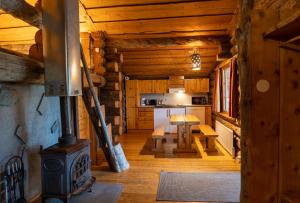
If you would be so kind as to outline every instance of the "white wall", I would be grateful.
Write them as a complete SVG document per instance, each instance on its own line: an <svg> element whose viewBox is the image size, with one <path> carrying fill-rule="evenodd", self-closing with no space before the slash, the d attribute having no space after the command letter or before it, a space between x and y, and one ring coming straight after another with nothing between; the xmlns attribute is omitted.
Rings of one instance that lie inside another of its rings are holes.
<svg viewBox="0 0 300 203"><path fill-rule="evenodd" d="M50 129L53 123L57 120L60 124L59 97L45 97L41 105L40 109L43 115L38 114L36 110L41 97L44 91L44 86L40 85L4 85L0 83L0 171L3 171L3 166L10 157L20 153L21 143L14 134L15 129L19 124L22 128L20 134L27 144L27 148L24 155L25 175L25 187L26 199L29 200L41 192L41 178L40 173L41 169L40 164L40 157L39 153L41 144L45 148L56 143L60 134L60 127L52 134Z"/></svg>
<svg viewBox="0 0 300 203"><path fill-rule="evenodd" d="M163 100L163 104L178 105L188 105L192 104L192 96L201 96L201 94L196 94L178 93L168 93L166 94L142 94L141 96L141 100L142 98L149 99L161 99ZM207 96L207 94L203 94L206 96Z"/></svg>

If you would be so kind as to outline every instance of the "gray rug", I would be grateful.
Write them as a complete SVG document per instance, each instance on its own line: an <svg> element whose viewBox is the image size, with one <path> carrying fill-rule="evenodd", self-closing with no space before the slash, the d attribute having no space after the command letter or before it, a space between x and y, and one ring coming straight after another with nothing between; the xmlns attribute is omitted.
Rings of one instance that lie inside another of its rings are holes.
<svg viewBox="0 0 300 203"><path fill-rule="evenodd" d="M118 200L121 194L123 187L121 184L101 183L97 182L93 185L91 192L86 192L78 196L76 196L72 197L70 202L73 203L116 203ZM45 202L49 203L62 203L62 201L55 199L50 199Z"/></svg>
<svg viewBox="0 0 300 203"><path fill-rule="evenodd" d="M240 202L240 173L186 173L164 172L160 172L160 180L157 195L157 200L168 201L198 202Z"/></svg>

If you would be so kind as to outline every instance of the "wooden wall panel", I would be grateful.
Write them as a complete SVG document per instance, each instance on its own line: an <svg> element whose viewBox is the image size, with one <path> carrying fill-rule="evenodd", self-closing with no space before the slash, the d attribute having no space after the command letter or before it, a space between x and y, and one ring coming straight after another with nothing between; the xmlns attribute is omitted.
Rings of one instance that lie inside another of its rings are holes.
<svg viewBox="0 0 300 203"><path fill-rule="evenodd" d="M241 68L241 77L242 99L241 104L243 108L242 115L242 136L243 140L242 171L242 187L241 202L258 202L262 203L269 202L276 202L278 187L278 171L279 117L279 98L280 94L279 89L279 55L278 42L270 40L264 40L263 33L270 27L278 22L279 18L279 13L274 9L269 11L253 11L251 18L251 30L249 42L251 42L248 59L250 71ZM270 88L265 92L261 92L257 90L257 83L262 80L269 84ZM249 91L249 89L245 89L244 83L247 83L248 78L250 78L248 85L250 92L242 92ZM250 98L245 97L246 94ZM248 73L245 76L244 72Z"/></svg>
<svg viewBox="0 0 300 203"><path fill-rule="evenodd" d="M280 80L280 95L281 99L280 110L280 142L279 165L279 186L280 202L300 202L300 141L299 137L300 133L300 52L298 52L286 49L280 49L280 71L281 75Z"/></svg>

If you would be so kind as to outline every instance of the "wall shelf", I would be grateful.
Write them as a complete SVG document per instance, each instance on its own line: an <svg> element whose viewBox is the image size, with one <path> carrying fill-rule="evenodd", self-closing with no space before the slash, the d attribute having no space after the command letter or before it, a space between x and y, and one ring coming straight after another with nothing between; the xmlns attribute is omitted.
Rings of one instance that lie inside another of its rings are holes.
<svg viewBox="0 0 300 203"><path fill-rule="evenodd" d="M294 15L281 21L276 25L269 29L264 35L265 38L270 39L286 42L293 39L297 38L299 35L300 37L300 11L296 11ZM299 46L300 43L300 39L298 37L297 42Z"/></svg>

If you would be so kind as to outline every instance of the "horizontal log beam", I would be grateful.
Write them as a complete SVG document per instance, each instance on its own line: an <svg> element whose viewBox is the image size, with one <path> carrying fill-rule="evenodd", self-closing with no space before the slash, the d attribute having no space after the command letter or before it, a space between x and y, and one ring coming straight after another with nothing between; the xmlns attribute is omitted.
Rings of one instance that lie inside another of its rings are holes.
<svg viewBox="0 0 300 203"><path fill-rule="evenodd" d="M179 64L163 65L160 64L156 65L126 65L122 66L122 72L126 73L131 72L140 72L145 70L146 71L152 71L150 70L157 71L162 70L175 71L175 72L179 70L189 70L193 67L192 66L191 64ZM207 64L202 64L201 68L204 69L209 69L216 66L216 63L209 63Z"/></svg>
<svg viewBox="0 0 300 203"><path fill-rule="evenodd" d="M32 59L27 56L3 49L0 49L0 81L2 82L6 82L29 83L35 83L39 84L44 82L44 78L43 75L44 71L43 64L37 61Z"/></svg>
<svg viewBox="0 0 300 203"><path fill-rule="evenodd" d="M81 0L85 6L87 8L104 7L102 8L111 7L118 7L127 6L146 5L153 5L153 4L157 5L174 3L187 2L192 2L196 0L129 0L131 1L125 0L100 0L102 1L96 0Z"/></svg>
<svg viewBox="0 0 300 203"><path fill-rule="evenodd" d="M135 75L134 73L126 75L130 77L130 79L167 79L170 77L168 76L173 76L175 75L174 72L154 72L150 73L145 73L141 74L137 73ZM191 78L208 77L210 73L211 72L187 72L183 73L179 73L176 75L182 75L186 77L184 78Z"/></svg>
<svg viewBox="0 0 300 203"><path fill-rule="evenodd" d="M134 21L112 22L100 22L102 23L96 22L94 23L98 30L105 30L108 35L119 34L139 34L141 33L152 34L169 32L173 32L175 31L179 32L194 31L199 31L226 30L232 18L232 15L223 15L219 16L212 16L190 17L185 17L162 19L144 20Z"/></svg>
<svg viewBox="0 0 300 203"><path fill-rule="evenodd" d="M186 37L205 36L224 36L228 35L228 33L227 29L223 29L225 30L207 31L184 31L178 32L176 31L163 33L147 34L142 33L138 34L115 34L107 35L107 38L112 39L142 39L161 38L165 38L182 37Z"/></svg>
<svg viewBox="0 0 300 203"><path fill-rule="evenodd" d="M179 57L168 57L166 58L153 58L135 59L127 59L125 60L123 65L150 65L159 64L163 65L164 64L168 65L177 64L191 64L191 58L189 57L177 58ZM216 56L210 56L208 57L201 57L201 64L209 63L213 63L217 60Z"/></svg>
<svg viewBox="0 0 300 203"><path fill-rule="evenodd" d="M237 6L237 2L232 0L215 0L209 1L188 2L173 4L153 5L149 5L120 7L98 8L87 9L88 14L91 16L94 21L99 22L112 22L123 21L147 19L158 19L179 17L194 16L216 15L233 14Z"/></svg>
<svg viewBox="0 0 300 203"><path fill-rule="evenodd" d="M193 38L174 38L152 39L130 39L126 40L122 39L110 39L106 40L106 46L108 47L127 48L125 49L132 48L155 48L168 47L171 49L172 46L177 46L198 47L208 47L215 48L220 46L220 42L223 41L227 40L229 41L230 39L226 37L214 38L200 37L197 37Z"/></svg>
<svg viewBox="0 0 300 203"><path fill-rule="evenodd" d="M142 51L125 51L123 52L123 56L125 60L130 59L134 59L153 58L157 58L176 57L190 57L193 53L193 49L183 49L181 50L171 49L169 50L154 50L146 51L148 50ZM219 49L218 48L215 48L211 49L199 49L199 54L202 56L215 56L219 53Z"/></svg>
<svg viewBox="0 0 300 203"><path fill-rule="evenodd" d="M40 12L34 7L27 3L26 1L22 0L1 0L0 3L0 8L6 12L17 18L22 20L35 27L40 28L42 24L42 17L41 12Z"/></svg>
<svg viewBox="0 0 300 203"><path fill-rule="evenodd" d="M33 59L29 58L29 56L12 51L0 48L0 82L7 82L37 84L44 84L44 65L40 62ZM100 86L105 84L105 79L101 76L95 74L91 74L92 79L95 84Z"/></svg>

